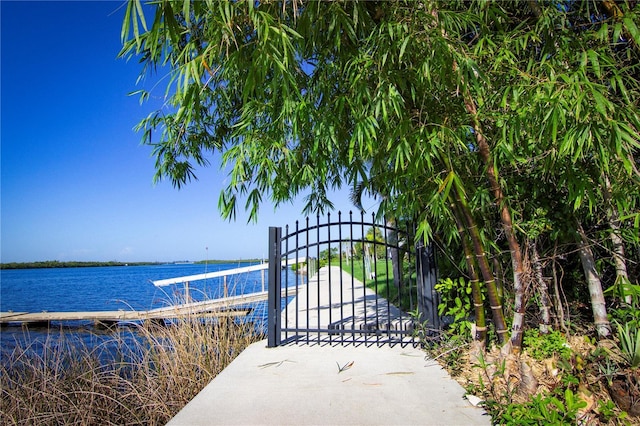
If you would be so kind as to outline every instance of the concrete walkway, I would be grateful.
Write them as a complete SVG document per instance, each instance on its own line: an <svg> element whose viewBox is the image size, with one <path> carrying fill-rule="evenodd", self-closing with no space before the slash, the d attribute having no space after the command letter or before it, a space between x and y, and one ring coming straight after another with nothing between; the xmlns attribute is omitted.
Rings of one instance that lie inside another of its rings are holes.
<svg viewBox="0 0 640 426"><path fill-rule="evenodd" d="M314 329L359 330L366 329L370 325L385 330L408 330L409 335L411 325L410 316L392 304L346 272L337 266L325 266L313 277L307 285L300 286L296 297L282 313L281 327L293 329ZM353 340L372 341L371 335L367 339L362 335L347 333L348 339ZM403 340L400 335L386 337L386 341L399 342ZM334 335L332 341L341 340ZM288 334L284 337L293 338L293 334ZM312 333L312 338L316 338L317 333ZM328 342L330 336L324 336Z"/></svg>
<svg viewBox="0 0 640 426"><path fill-rule="evenodd" d="M474 407L465 400L463 388L435 362L426 358L424 352L409 345L350 344L346 345L319 343L308 345L288 345L267 349L265 340L250 346L243 352L170 421L168 425L491 425L490 417L481 409ZM335 270L320 270L320 283ZM318 301L319 308L328 301Z"/></svg>

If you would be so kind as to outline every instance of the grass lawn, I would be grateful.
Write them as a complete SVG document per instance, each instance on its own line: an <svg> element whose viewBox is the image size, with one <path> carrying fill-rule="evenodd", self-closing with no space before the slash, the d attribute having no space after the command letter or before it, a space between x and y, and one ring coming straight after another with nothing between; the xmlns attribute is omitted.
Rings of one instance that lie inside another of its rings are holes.
<svg viewBox="0 0 640 426"><path fill-rule="evenodd" d="M398 290L394 284L393 279L392 260L377 260L375 263L376 274L375 272L375 279L365 278L364 262L360 259L352 262L342 260L342 269L350 274L355 278L365 283L366 286L374 291L380 296L388 300L405 311L411 310L411 306L408 287L403 288L401 302L398 304ZM340 266L339 259L334 259L331 264L335 266Z"/></svg>

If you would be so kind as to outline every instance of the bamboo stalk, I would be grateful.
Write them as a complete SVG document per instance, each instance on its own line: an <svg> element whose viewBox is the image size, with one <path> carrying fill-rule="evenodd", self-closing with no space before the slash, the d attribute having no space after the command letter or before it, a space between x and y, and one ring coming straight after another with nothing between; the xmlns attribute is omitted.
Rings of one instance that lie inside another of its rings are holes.
<svg viewBox="0 0 640 426"><path fill-rule="evenodd" d="M468 240L468 236L464 229L462 221L460 217L461 215L460 210L453 201L451 206L461 240L471 284L475 316L475 332L473 336L473 340L479 342L484 346L486 339L487 330L485 314L478 274L476 270L476 263L474 260L473 253Z"/></svg>
<svg viewBox="0 0 640 426"><path fill-rule="evenodd" d="M504 345L507 331L505 318L501 300L498 294L496 282L486 256L477 226L464 197L464 192L457 178L455 178L453 183L455 187L454 196L466 225L467 231L472 242L473 251L487 290L487 295L499 343Z"/></svg>

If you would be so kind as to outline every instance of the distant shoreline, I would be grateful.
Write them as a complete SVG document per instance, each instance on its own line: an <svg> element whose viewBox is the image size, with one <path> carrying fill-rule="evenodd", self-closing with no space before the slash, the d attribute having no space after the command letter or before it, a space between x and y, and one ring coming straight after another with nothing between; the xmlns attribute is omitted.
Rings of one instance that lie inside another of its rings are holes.
<svg viewBox="0 0 640 426"><path fill-rule="evenodd" d="M261 262L261 259L234 259L230 260L211 260L189 261L157 262L129 262L109 261L105 262L93 261L48 261L26 262L18 262L0 263L0 269L37 269L60 268L94 267L117 266L143 266L164 265L205 264L241 263L252 263Z"/></svg>

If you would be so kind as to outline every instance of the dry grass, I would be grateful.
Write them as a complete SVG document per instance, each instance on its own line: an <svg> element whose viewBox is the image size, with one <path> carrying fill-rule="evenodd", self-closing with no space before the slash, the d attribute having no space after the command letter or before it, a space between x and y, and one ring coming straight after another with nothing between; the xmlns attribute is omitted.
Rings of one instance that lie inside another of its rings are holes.
<svg viewBox="0 0 640 426"><path fill-rule="evenodd" d="M219 324L205 323L193 318L184 318L165 328L149 324L137 327L134 331L115 331L103 344L91 347L67 335L50 335L42 345L19 345L9 353L3 352L0 367L0 424L84 424L143 424L147 425L164 424L170 419L247 346L258 339L251 325L239 325L230 320L221 319Z"/></svg>

